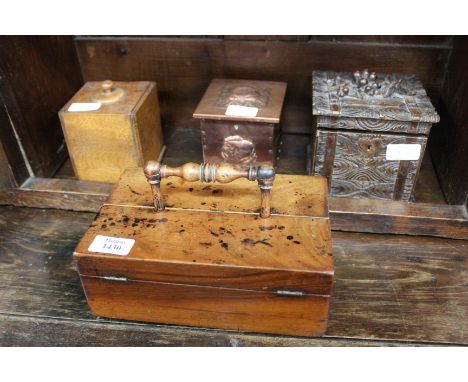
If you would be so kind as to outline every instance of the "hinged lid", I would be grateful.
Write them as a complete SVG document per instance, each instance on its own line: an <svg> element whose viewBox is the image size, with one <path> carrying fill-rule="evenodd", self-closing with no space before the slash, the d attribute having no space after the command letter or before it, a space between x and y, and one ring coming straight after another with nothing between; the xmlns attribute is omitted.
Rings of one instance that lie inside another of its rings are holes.
<svg viewBox="0 0 468 382"><path fill-rule="evenodd" d="M260 122L279 123L286 89L287 83L281 82L219 79L214 79L210 84L195 111L193 115L194 118L205 119L226 120Z"/></svg>
<svg viewBox="0 0 468 382"><path fill-rule="evenodd" d="M272 217L265 219L258 217L259 195L257 185L247 180L238 180L228 184L207 184L186 182L178 178L162 179L161 189L166 205L166 211L156 213L152 206L152 194L141 169L126 171L110 197L76 248L75 255L80 273L86 276L124 278L130 281L135 280L278 292L282 292L294 297L304 294L330 295L333 273L330 231L326 198L326 182L320 177L277 175L272 190ZM125 256L90 252L89 247L97 235L136 240L129 254Z"/></svg>
<svg viewBox="0 0 468 382"><path fill-rule="evenodd" d="M61 113L77 113L69 109L71 105L78 106L83 105L82 108L76 108L76 110L98 114L131 114L144 96L155 84L154 82L143 81L127 82L114 82L106 80L107 81L99 81L87 82L72 98L61 110ZM97 107L91 107L95 103ZM88 103L89 108L85 107Z"/></svg>
<svg viewBox="0 0 468 382"><path fill-rule="evenodd" d="M391 120L435 123L439 121L439 117L434 108L421 83L414 74L398 74L370 73L365 70L361 72L347 73L328 71L314 71L312 83L313 93L313 115L318 115L338 117L352 117Z"/></svg>

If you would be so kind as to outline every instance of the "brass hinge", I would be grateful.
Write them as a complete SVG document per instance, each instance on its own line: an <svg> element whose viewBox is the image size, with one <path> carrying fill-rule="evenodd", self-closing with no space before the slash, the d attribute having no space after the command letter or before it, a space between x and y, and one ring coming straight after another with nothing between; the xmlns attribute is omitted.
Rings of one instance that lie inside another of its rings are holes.
<svg viewBox="0 0 468 382"><path fill-rule="evenodd" d="M120 281L127 282L128 280L128 278L127 277L111 276L103 276L102 278L106 280L115 281Z"/></svg>
<svg viewBox="0 0 468 382"><path fill-rule="evenodd" d="M304 292L298 291L279 290L278 290L277 289L276 294L280 295L289 296L304 296L305 294Z"/></svg>

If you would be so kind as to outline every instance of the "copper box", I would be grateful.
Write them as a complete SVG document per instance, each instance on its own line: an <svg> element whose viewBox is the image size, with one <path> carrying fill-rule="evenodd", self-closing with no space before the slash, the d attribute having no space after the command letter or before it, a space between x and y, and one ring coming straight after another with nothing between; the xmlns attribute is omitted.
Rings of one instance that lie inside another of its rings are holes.
<svg viewBox="0 0 468 382"><path fill-rule="evenodd" d="M209 86L194 113L193 117L201 120L201 129L204 161L211 163L227 163L244 166L267 164L274 165L279 141L279 125L287 83L279 82L243 80L214 79Z"/></svg>
<svg viewBox="0 0 468 382"><path fill-rule="evenodd" d="M432 124L439 121L439 117L433 107L421 83L414 75L375 73L365 71L352 73L342 73L317 71L313 72L313 104L314 130L312 146L312 175L322 175L328 179L330 196L387 199L406 201L410 202Z"/></svg>

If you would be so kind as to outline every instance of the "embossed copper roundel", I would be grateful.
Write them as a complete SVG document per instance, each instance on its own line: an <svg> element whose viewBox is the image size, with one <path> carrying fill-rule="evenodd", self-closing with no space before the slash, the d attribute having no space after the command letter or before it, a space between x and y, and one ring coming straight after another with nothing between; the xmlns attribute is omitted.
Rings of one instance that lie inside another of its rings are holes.
<svg viewBox="0 0 468 382"><path fill-rule="evenodd" d="M223 160L226 162L234 164L251 165L249 164L255 163L256 157L256 153L254 143L250 140L242 137L238 135L230 136L225 138L222 146L220 154Z"/></svg>
<svg viewBox="0 0 468 382"><path fill-rule="evenodd" d="M229 105L236 105L250 107L264 108L268 103L270 96L270 89L265 87L257 87L241 85L242 86L226 85L222 90L216 106L226 107Z"/></svg>

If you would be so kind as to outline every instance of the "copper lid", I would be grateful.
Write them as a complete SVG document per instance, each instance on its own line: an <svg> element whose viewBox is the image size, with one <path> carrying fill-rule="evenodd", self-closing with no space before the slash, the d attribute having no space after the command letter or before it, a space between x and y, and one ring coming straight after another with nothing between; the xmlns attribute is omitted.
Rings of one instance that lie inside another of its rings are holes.
<svg viewBox="0 0 468 382"><path fill-rule="evenodd" d="M206 119L225 120L279 123L286 89L287 83L281 82L219 79L213 79L192 116L195 118ZM238 107L233 113L233 107Z"/></svg>

